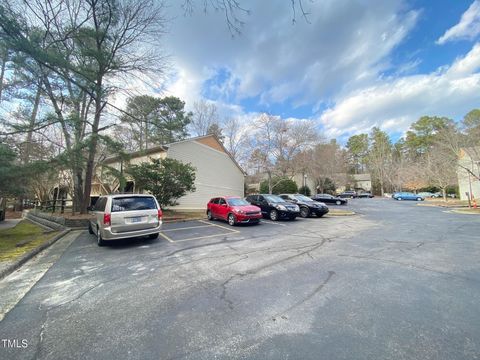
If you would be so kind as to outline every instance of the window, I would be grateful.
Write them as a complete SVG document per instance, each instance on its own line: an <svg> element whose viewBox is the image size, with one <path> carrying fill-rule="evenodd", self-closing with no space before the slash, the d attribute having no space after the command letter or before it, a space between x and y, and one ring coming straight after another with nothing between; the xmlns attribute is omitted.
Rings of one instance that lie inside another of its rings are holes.
<svg viewBox="0 0 480 360"><path fill-rule="evenodd" d="M227 203L226 202L225 199L221 198L219 198L219 205L223 205Z"/></svg>
<svg viewBox="0 0 480 360"><path fill-rule="evenodd" d="M274 203L280 203L284 202L284 199L276 195L266 195L265 197L269 202Z"/></svg>
<svg viewBox="0 0 480 360"><path fill-rule="evenodd" d="M231 206L241 206L250 205L247 201L240 198L231 198L227 200L227 203Z"/></svg>
<svg viewBox="0 0 480 360"><path fill-rule="evenodd" d="M131 211L140 210L144 210L157 209L156 203L153 197L142 197L139 196L135 197L125 197L113 198L112 205L112 212Z"/></svg>
<svg viewBox="0 0 480 360"><path fill-rule="evenodd" d="M294 195L293 197L298 200L300 201L309 202L311 201L311 199L303 195L299 194L300 195Z"/></svg>
<svg viewBox="0 0 480 360"><path fill-rule="evenodd" d="M97 201L94 208L94 211L101 211L103 212L105 210L107 199L106 197L100 197Z"/></svg>

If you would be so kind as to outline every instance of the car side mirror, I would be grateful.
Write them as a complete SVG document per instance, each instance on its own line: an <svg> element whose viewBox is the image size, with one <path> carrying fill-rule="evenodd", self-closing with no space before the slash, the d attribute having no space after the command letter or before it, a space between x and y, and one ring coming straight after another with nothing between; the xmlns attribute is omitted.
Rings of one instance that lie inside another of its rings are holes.
<svg viewBox="0 0 480 360"><path fill-rule="evenodd" d="M291 200L295 203L297 203L299 201L296 199Z"/></svg>

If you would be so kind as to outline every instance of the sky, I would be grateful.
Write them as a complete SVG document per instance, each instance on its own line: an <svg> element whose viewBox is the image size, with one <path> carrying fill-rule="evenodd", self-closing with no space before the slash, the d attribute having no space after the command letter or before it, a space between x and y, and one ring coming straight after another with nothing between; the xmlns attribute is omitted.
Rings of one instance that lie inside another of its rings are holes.
<svg viewBox="0 0 480 360"><path fill-rule="evenodd" d="M249 123L259 114L265 112L287 119L300 119L313 121L326 138L336 138L343 143L352 135L368 131L374 126L378 126L395 138L402 136L412 123L423 115L446 116L458 121L469 111L480 106L480 0L303 0L303 5L308 14L308 20L303 19L297 9L296 22L292 22L293 13L290 0L255 1L241 0L242 6L249 10L249 14L237 13L244 24L239 35L233 36L227 27L225 17L211 8L205 14L201 7L204 1L196 0L197 7L192 15L185 15L181 7L182 1L171 1L166 11L170 19L163 43L170 62L169 71L161 86L162 95L177 95L190 107L200 98L215 103L223 117L237 117Z"/></svg>

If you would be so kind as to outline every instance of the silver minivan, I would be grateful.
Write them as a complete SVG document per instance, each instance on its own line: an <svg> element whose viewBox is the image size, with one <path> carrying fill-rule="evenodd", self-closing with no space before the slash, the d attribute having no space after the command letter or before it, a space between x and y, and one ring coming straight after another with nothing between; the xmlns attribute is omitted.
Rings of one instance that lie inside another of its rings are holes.
<svg viewBox="0 0 480 360"><path fill-rule="evenodd" d="M94 207L90 209L93 215L90 220L88 229L91 234L96 234L98 246L104 246L106 241L135 237L140 237L147 236L152 239L157 238L162 224L162 211L155 197L151 195L139 194L124 194L122 195L108 195L99 197Z"/></svg>

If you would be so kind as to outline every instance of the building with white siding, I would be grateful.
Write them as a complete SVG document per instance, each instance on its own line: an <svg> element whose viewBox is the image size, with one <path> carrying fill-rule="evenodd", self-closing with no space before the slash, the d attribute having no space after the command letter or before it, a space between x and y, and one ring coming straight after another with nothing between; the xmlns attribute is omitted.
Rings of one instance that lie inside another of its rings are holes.
<svg viewBox="0 0 480 360"><path fill-rule="evenodd" d="M468 200L468 198L473 199L473 198L477 199L477 204L479 203L480 195L480 147L472 147L468 148L464 148L460 150L457 174L458 178L459 190L461 200Z"/></svg>
<svg viewBox="0 0 480 360"><path fill-rule="evenodd" d="M208 135L189 139L165 145L157 146L143 151L139 151L129 154L128 164L137 164L150 161L151 158L170 158L178 160L184 163L190 163L196 170L195 186L196 191L188 194L177 200L178 205L174 209L185 210L192 210L205 209L208 201L213 197L223 195L244 196L244 178L245 174L243 170L214 135ZM110 169L121 171L127 164L118 155L106 159L98 168L97 174L92 185L92 200L101 195L118 192L136 192L134 181L127 181L125 189L119 189L119 181L108 174Z"/></svg>

